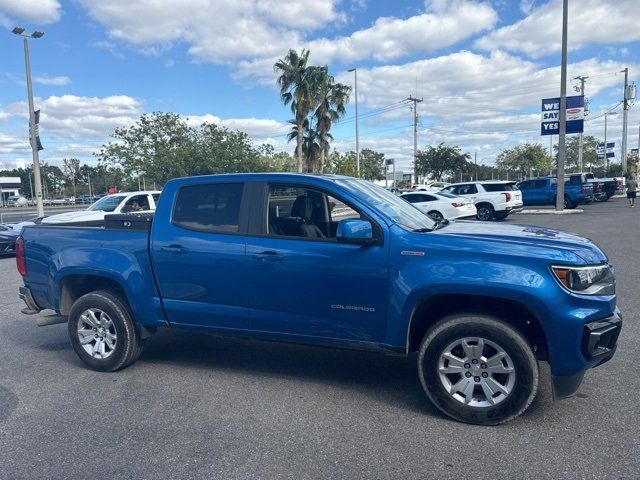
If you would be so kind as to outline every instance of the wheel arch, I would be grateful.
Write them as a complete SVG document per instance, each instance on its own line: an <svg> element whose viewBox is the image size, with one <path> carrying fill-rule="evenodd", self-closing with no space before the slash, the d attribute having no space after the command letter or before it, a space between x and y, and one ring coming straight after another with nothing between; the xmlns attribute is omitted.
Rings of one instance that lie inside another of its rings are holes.
<svg viewBox="0 0 640 480"><path fill-rule="evenodd" d="M122 285L115 279L108 276L92 274L70 274L61 278L59 283L60 287L60 304L59 306L60 314L64 316L69 314L71 307L76 300L82 296L93 291L102 290L111 291L119 296L130 305L129 299Z"/></svg>
<svg viewBox="0 0 640 480"><path fill-rule="evenodd" d="M534 346L537 358L541 360L548 360L548 344L546 334L539 319L525 304L509 299L467 294L435 294L423 297L416 305L412 312L407 333L407 353L418 351L422 340L427 332L441 319L454 314L472 313L490 315L502 320L522 333L525 338Z"/></svg>

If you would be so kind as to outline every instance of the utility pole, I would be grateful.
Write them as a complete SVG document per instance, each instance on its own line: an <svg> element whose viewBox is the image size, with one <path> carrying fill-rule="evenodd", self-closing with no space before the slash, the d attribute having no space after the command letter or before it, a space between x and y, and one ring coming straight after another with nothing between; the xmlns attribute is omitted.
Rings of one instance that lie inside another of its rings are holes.
<svg viewBox="0 0 640 480"><path fill-rule="evenodd" d="M395 159L391 159L393 162L393 187L396 187L396 164Z"/></svg>
<svg viewBox="0 0 640 480"><path fill-rule="evenodd" d="M354 72L354 81L355 103L355 117L356 139L356 160L357 176L360 177L360 159L359 136L358 111L358 99L357 76L357 68L354 67L347 72Z"/></svg>
<svg viewBox="0 0 640 480"><path fill-rule="evenodd" d="M478 181L478 171L477 156L477 152L478 151L474 152L474 156L475 170L475 181Z"/></svg>
<svg viewBox="0 0 640 480"><path fill-rule="evenodd" d="M620 72L624 72L624 80L623 103L623 123L622 146L622 175L625 176L627 171L627 130L628 110L629 106L628 89L628 67Z"/></svg>
<svg viewBox="0 0 640 480"><path fill-rule="evenodd" d="M36 138L35 123L35 116L32 87L28 39L31 38L37 39L42 37L45 33L38 31L29 34L25 34L25 29L21 27L15 27L11 32L15 34L23 37L27 88L29 112L29 123L30 141L32 148L33 166L37 213L37 217L43 217L44 213L42 193L42 187L38 147L38 143Z"/></svg>
<svg viewBox="0 0 640 480"><path fill-rule="evenodd" d="M414 176L415 184L419 183L418 182L418 176L416 167L417 153L417 127L418 119L417 108L417 104L423 101L423 98L416 98L411 95L406 99L413 102L414 120L414 150L413 154L414 164Z"/></svg>
<svg viewBox="0 0 640 480"><path fill-rule="evenodd" d="M607 152L607 119L610 114L611 113L607 112L604 115L605 119L604 140L604 145L605 167L605 177L609 176L608 175L609 163Z"/></svg>
<svg viewBox="0 0 640 480"><path fill-rule="evenodd" d="M559 123L559 132L557 174L556 210L561 212L564 208L564 171L566 152L566 93L567 71L567 37L568 15L568 0L563 0L563 15L562 38L561 80Z"/></svg>
<svg viewBox="0 0 640 480"><path fill-rule="evenodd" d="M579 147L578 158L579 172L583 172L583 132L580 132L579 137ZM573 79L581 81L580 89L580 93L584 98L585 90L585 80L590 77L585 76L578 76Z"/></svg>

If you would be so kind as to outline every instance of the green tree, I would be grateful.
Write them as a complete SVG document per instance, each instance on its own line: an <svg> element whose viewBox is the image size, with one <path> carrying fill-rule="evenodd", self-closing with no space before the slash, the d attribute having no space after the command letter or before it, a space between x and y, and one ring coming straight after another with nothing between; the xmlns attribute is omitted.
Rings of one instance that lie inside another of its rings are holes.
<svg viewBox="0 0 640 480"><path fill-rule="evenodd" d="M351 88L348 86L340 83L336 83L334 77L329 74L324 66L324 73L319 82L320 92L318 104L313 114L315 121L315 130L317 135L317 139L320 149L319 154L318 165L311 171L323 173L325 165L325 158L329 151L330 142L334 139L330 133L329 133L334 123L346 113L345 107L349 100Z"/></svg>
<svg viewBox="0 0 640 480"><path fill-rule="evenodd" d="M264 163L258 149L253 147L247 133L239 131L233 131L213 124L205 123L193 132L194 150L194 158L184 164L187 170L186 175L195 175L221 173L244 173L268 170L268 165Z"/></svg>
<svg viewBox="0 0 640 480"><path fill-rule="evenodd" d="M384 169L385 157L384 153L377 152L370 149L363 149L360 153L360 165L361 177L371 181L384 179Z"/></svg>
<svg viewBox="0 0 640 480"><path fill-rule="evenodd" d="M346 154L341 154L335 150L328 156L327 168L327 172L333 174L349 176L353 177L357 176L357 162L355 152L349 152Z"/></svg>
<svg viewBox="0 0 640 480"><path fill-rule="evenodd" d="M128 127L116 128L112 137L116 140L103 146L101 150L96 154L99 162L112 168L121 169L124 175L132 176L143 175L148 179L152 179L162 185L171 178L192 174L200 169L192 163L197 159L195 132L180 115L173 113L165 113L156 112L149 114L143 114L135 124Z"/></svg>
<svg viewBox="0 0 640 480"><path fill-rule="evenodd" d="M605 159L597 157L596 150L597 144L601 142L597 138L587 135L583 137L583 156L582 167L583 171L590 169L602 167ZM579 145L580 143L578 134L567 136L566 147L566 166L567 170L571 170L578 171L579 167ZM558 145L554 144L554 151L555 157L557 160L558 150Z"/></svg>
<svg viewBox="0 0 640 480"><path fill-rule="evenodd" d="M297 144L296 149L297 171L302 172L304 122L318 101L318 88L319 72L316 67L308 67L309 50L303 49L300 55L292 48L283 59L279 59L274 65L274 71L279 75L277 81L279 87L281 99L284 105L290 105L291 111L294 115L294 120L296 127L296 138Z"/></svg>
<svg viewBox="0 0 640 480"><path fill-rule="evenodd" d="M78 175L80 167L80 160L76 158L65 158L62 160L63 164L62 170L67 180L72 186L73 195L76 196L76 182Z"/></svg>
<svg viewBox="0 0 640 480"><path fill-rule="evenodd" d="M470 156L466 153L462 153L458 146L447 146L442 143L434 147L432 145L417 153L414 168L416 172L419 176L430 176L436 180L442 180L443 176L448 176L453 175L457 172L463 170Z"/></svg>
<svg viewBox="0 0 640 480"><path fill-rule="evenodd" d="M496 165L501 169L517 172L523 178L529 175L531 171L538 172L548 172L552 164L552 160L546 148L539 144L526 143L503 151L499 154L496 160Z"/></svg>

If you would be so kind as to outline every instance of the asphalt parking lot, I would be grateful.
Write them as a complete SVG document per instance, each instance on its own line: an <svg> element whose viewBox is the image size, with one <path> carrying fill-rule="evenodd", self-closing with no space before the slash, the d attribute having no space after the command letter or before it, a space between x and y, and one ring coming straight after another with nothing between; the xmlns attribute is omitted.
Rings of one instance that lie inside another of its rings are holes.
<svg viewBox="0 0 640 480"><path fill-rule="evenodd" d="M423 393L417 377L414 357L400 358L368 353L210 337L163 331L153 337L139 362L119 373L103 374L84 369L70 346L65 325L36 328L34 318L20 314L21 303L17 297L19 279L13 258L0 259L0 478L218 478L222 479L277 478L422 479L637 478L640 471L640 416L639 411L640 367L640 208L627 209L625 199L613 199L606 203L586 206L584 215L513 215L506 223L528 223L571 231L589 237L604 249L617 270L619 302L625 321L617 355L608 363L588 373L579 396L553 403L544 365L542 387L532 407L521 417L500 427L479 427L457 423L436 412Z"/></svg>

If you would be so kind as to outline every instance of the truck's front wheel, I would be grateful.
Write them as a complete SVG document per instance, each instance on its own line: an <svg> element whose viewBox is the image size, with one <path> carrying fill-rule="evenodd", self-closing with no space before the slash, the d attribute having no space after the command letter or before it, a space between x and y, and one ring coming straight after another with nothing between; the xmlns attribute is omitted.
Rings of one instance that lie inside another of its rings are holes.
<svg viewBox="0 0 640 480"><path fill-rule="evenodd" d="M69 315L68 327L70 339L75 352L85 364L94 370L101 371L114 371L122 368L134 362L141 354L143 347L143 342L136 328L129 308L124 300L118 295L108 291L95 291L84 295L75 301L70 310Z"/></svg>
<svg viewBox="0 0 640 480"><path fill-rule="evenodd" d="M419 376L424 389L431 401L443 412L453 418L464 422L485 425L496 425L512 419L524 412L534 399L538 385L538 367L532 348L519 332L498 319L482 315L465 314L447 317L437 324L426 334L419 351L418 362Z"/></svg>

